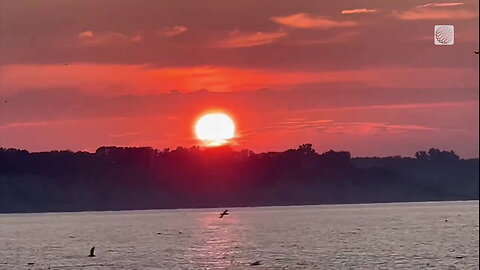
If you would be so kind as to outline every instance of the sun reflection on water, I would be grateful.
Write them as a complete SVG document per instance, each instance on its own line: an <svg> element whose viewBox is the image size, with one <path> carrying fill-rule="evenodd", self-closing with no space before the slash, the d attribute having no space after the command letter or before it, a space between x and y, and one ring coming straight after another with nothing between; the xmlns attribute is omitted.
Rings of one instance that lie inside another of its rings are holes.
<svg viewBox="0 0 480 270"><path fill-rule="evenodd" d="M205 213L196 220L203 233L199 235L191 249L193 257L190 259L201 268L228 269L238 264L239 262L236 257L241 246L243 237L242 230L242 224L237 216L231 215L224 218L219 218L219 216L211 213Z"/></svg>

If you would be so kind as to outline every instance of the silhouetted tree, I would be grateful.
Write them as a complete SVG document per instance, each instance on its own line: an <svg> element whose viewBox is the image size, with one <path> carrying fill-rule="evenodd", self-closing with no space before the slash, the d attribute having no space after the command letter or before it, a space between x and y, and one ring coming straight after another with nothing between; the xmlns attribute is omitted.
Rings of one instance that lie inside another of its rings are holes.
<svg viewBox="0 0 480 270"><path fill-rule="evenodd" d="M427 151L420 151L415 154L416 159L396 157L378 158L352 158L349 152L328 151L319 155L311 144L303 144L298 147L281 152L255 153L249 150L235 151L229 146L203 149L198 147L157 150L149 147L126 147L104 146L97 149L95 153L64 151L32 153L22 150L0 148L0 212L73 211L198 207L310 204L468 199L478 199L478 159L462 160L452 151L443 151L433 148Z"/></svg>
<svg viewBox="0 0 480 270"><path fill-rule="evenodd" d="M415 154L415 157L420 160L427 160L436 162L449 161L453 161L458 160L460 159L458 155L453 151L441 151L438 149L432 148L427 151L420 151Z"/></svg>

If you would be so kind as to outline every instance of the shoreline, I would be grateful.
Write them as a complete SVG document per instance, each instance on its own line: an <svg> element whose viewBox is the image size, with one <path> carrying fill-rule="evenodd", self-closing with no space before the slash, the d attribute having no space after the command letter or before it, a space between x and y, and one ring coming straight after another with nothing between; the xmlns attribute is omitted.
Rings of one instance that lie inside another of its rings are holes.
<svg viewBox="0 0 480 270"><path fill-rule="evenodd" d="M467 200L444 200L412 201L379 202L363 203L345 203L303 204L281 205L270 205L248 206L229 206L207 207L197 207L175 208L138 209L108 210L97 210L75 211L61 211L39 212L20 212L0 213L0 216L26 215L39 214L43 214L47 215L52 214L83 214L96 213L100 214L105 213L135 212L172 211L191 211L216 210L228 208L231 209L237 209L242 208L247 209L282 208L319 207L326 206L331 207L362 206L367 207L383 205L412 205L416 204L425 205L448 203L480 203L480 200L476 199Z"/></svg>

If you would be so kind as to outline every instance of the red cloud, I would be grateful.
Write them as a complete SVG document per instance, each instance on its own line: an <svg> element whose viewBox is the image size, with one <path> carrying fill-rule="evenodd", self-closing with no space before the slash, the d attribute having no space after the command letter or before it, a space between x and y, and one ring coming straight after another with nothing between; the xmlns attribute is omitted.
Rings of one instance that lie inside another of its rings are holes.
<svg viewBox="0 0 480 270"><path fill-rule="evenodd" d="M473 11L464 9L449 9L449 7L454 7L463 5L463 3L457 2L455 3L432 3L421 5L409 10L401 12L394 11L393 15L399 19L406 20L434 20L441 19L456 20L469 19L473 18L478 17L478 12Z"/></svg>
<svg viewBox="0 0 480 270"><path fill-rule="evenodd" d="M235 32L231 32L229 37L223 40L218 41L214 45L214 47L225 48L234 48L251 47L264 45L272 43L279 39L284 38L287 34L284 32L273 32L265 33L261 32L251 33L241 33L237 31L233 31Z"/></svg>
<svg viewBox="0 0 480 270"><path fill-rule="evenodd" d="M314 28L327 29L341 27L349 27L357 25L359 23L352 21L336 21L325 17L317 16L313 16L303 13L299 13L291 15L282 17L273 17L270 19L279 24L280 24L295 28Z"/></svg>
<svg viewBox="0 0 480 270"><path fill-rule="evenodd" d="M142 37L138 34L130 36L125 35L121 33L115 32L108 32L96 34L92 31L85 31L78 34L78 38L80 42L80 46L85 47L92 47L105 46L113 44L126 43L133 42L137 42L141 41Z"/></svg>
<svg viewBox="0 0 480 270"><path fill-rule="evenodd" d="M373 9L359 8L361 9L356 9L342 10L341 14L349 15L350 14L360 14L373 13L377 13L378 11L378 9Z"/></svg>
<svg viewBox="0 0 480 270"><path fill-rule="evenodd" d="M184 26L178 25L171 27L165 27L161 30L156 32L158 33L157 34L168 37L172 37L175 36L180 35L188 31L188 28Z"/></svg>
<svg viewBox="0 0 480 270"><path fill-rule="evenodd" d="M430 3L422 5L416 6L419 8L437 7L450 7L463 5L465 3L459 2L454 2L450 3Z"/></svg>
<svg viewBox="0 0 480 270"><path fill-rule="evenodd" d="M78 36L80 39L84 39L93 38L94 36L93 32L91 31L85 31L80 33L79 32Z"/></svg>

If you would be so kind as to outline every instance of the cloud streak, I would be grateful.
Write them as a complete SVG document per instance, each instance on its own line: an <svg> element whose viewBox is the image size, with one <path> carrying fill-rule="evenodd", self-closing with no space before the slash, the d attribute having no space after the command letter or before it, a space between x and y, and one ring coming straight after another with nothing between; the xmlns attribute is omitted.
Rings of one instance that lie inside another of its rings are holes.
<svg viewBox="0 0 480 270"><path fill-rule="evenodd" d="M472 11L466 10L435 10L419 9L417 10L411 10L403 12L398 13L394 13L394 16L402 20L430 20L445 19L454 20L471 19L477 17L478 15L477 13Z"/></svg>
<svg viewBox="0 0 480 270"><path fill-rule="evenodd" d="M256 135L268 132L273 133L289 134L303 132L316 132L319 134L334 134L332 135L346 134L354 136L364 136L395 134L418 132L437 132L442 129L422 125L406 124L396 124L381 122L339 122L324 119L314 120L299 119L297 120L280 121L280 122L249 129L243 131L239 138L240 139L244 139L250 137L255 137Z"/></svg>
<svg viewBox="0 0 480 270"><path fill-rule="evenodd" d="M279 24L294 28L308 29L310 28L327 29L345 27L350 27L358 25L358 23L354 21L339 21L330 19L326 17L320 16L314 16L304 13L293 14L288 16L278 17L271 17L271 20Z"/></svg>
<svg viewBox="0 0 480 270"><path fill-rule="evenodd" d="M340 33L333 36L323 38L319 39L301 40L297 41L292 41L293 44L302 45L317 45L328 44L341 43L353 40L354 38L359 36L361 34L358 32L343 32L345 33Z"/></svg>
<svg viewBox="0 0 480 270"><path fill-rule="evenodd" d="M393 16L399 19L404 20L409 20L413 21L418 20L436 20L440 19L457 20L463 20L470 19L478 17L478 13L474 11L465 9L452 9L452 7L458 7L464 4L460 2L456 2L454 3L430 3L422 5L416 6L415 8L401 12L393 11Z"/></svg>
<svg viewBox="0 0 480 270"><path fill-rule="evenodd" d="M113 32L113 31L101 33L97 34L92 31L88 30L78 34L79 45L82 47L98 47L130 43L131 42L138 42L142 40L142 35L136 34L129 36L123 34L118 32Z"/></svg>
<svg viewBox="0 0 480 270"><path fill-rule="evenodd" d="M343 10L342 9L341 14L347 15L354 14L366 14L377 13L378 11L378 9L372 9L361 8L357 9L353 9Z"/></svg>
<svg viewBox="0 0 480 270"><path fill-rule="evenodd" d="M475 69L455 68L407 68L403 67L381 68L374 68L359 70L319 71L304 72L300 71L286 71L267 69L247 69L227 67L204 66L161 68L153 68L147 65L109 65L72 63L68 66L60 65L12 65L0 66L2 77L0 81L0 87L4 93L14 92L20 89L35 89L40 85L44 88L69 88L80 86L82 90L103 95L122 94L130 94L137 95L167 92L172 89L184 91L195 91L199 89L207 89L217 92L255 90L260 88L289 89L300 84L345 82L345 77L351 82L363 83L372 86L416 88L421 87L435 87L442 89L459 86L458 81L462 82L462 86L478 87L478 74Z"/></svg>
<svg viewBox="0 0 480 270"><path fill-rule="evenodd" d="M161 30L157 31L157 34L162 36L169 37L177 36L182 34L188 31L188 29L186 26L178 25L174 25L176 26L169 27L165 27Z"/></svg>
<svg viewBox="0 0 480 270"><path fill-rule="evenodd" d="M430 3L422 5L417 6L417 8L421 8L438 7L451 7L464 5L464 3L460 2L452 2L450 3Z"/></svg>
<svg viewBox="0 0 480 270"><path fill-rule="evenodd" d="M108 135L108 137L113 138L118 138L132 136L140 134L140 132L129 132L125 133L117 134L112 134Z"/></svg>
<svg viewBox="0 0 480 270"><path fill-rule="evenodd" d="M406 125L386 123L372 122L353 122L351 123L334 123L330 126L322 127L322 132L337 134L344 134L367 135L373 135L379 133L400 133L407 132L430 131L437 131L440 129L419 125Z"/></svg>
<svg viewBox="0 0 480 270"><path fill-rule="evenodd" d="M243 48L260 46L270 44L284 37L288 34L284 32L270 32L242 33L238 31L232 31L227 38L218 41L213 44L213 47L222 48Z"/></svg>

